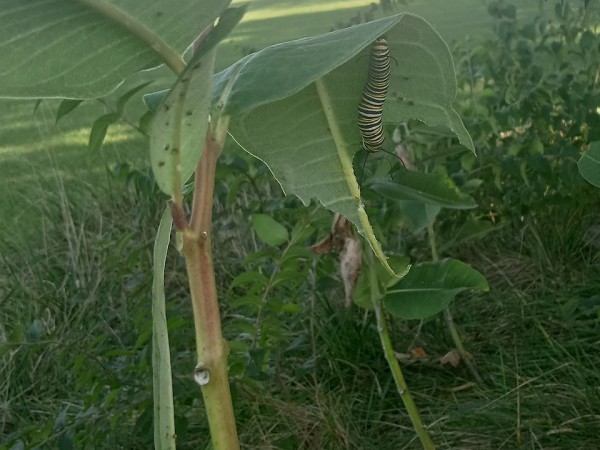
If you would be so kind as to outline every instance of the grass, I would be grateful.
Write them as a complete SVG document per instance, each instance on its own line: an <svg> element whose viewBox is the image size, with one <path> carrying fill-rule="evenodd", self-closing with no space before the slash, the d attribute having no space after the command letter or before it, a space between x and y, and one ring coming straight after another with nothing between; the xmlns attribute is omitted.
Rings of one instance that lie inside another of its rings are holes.
<svg viewBox="0 0 600 450"><path fill-rule="evenodd" d="M488 296L461 299L453 308L469 349L475 356L484 379L484 385L474 386L465 368L453 370L436 364L415 364L404 368L425 420L429 424L439 448L484 449L515 448L520 439L526 448L585 448L597 439L593 431L598 424L598 359L595 351L597 320L579 315L565 316L564 305L572 293L572 286L557 286L550 290L541 287L541 277L532 270L531 261L517 254L508 255L498 250L491 263L490 252L470 259L489 276L496 292ZM318 290L313 310L307 319L306 332L315 343L301 350L318 349L314 366L303 379L285 372L283 387L274 379L253 405L249 422L243 421L242 434L249 448L418 448L378 347L372 316L366 319L361 311L343 311ZM441 319L433 319L422 326L418 323L397 323L394 336L397 350L403 352L417 346L424 348L431 357L441 356L453 347ZM285 362L293 367L304 364L312 355L286 355ZM502 266L520 270L520 276L505 271Z"/></svg>
<svg viewBox="0 0 600 450"><path fill-rule="evenodd" d="M69 195L76 196L82 188L94 192L97 197L106 199L107 179L107 167L116 162L126 160L138 165L147 165L145 142L128 127L124 125L114 127L107 138L107 144L101 152L91 153L86 150L89 128L95 116L102 114L102 108L95 104L85 105L75 114L65 117L58 125L54 126L54 115L58 105L58 101L44 101L34 114L34 103L30 101L3 101L5 123L11 124L0 131L0 141L5 143L0 150L4 176L0 180L0 190L5 194L0 197L0 214L3 219L0 228L0 245L6 241L22 241L32 240L37 245L41 236L41 218L56 213L47 209L58 210L56 198L49 202L46 193L56 192L59 185L63 182ZM74 183L78 188L69 189Z"/></svg>
<svg viewBox="0 0 600 450"><path fill-rule="evenodd" d="M86 105L54 126L55 101L45 101L33 116L33 102L3 101L0 158L3 170L0 187L0 369L0 450L22 439L24 448L68 448L149 448L151 444L151 374L149 358L151 248L164 199L143 185L146 164L145 141L125 127L115 127L101 153L86 153L87 127L103 108L97 104ZM551 449L596 448L600 417L600 357L598 353L598 319L586 305L600 289L598 258L584 242L588 211L574 207L554 218L551 226L524 228L519 236L492 234L484 244L460 249L460 257L484 273L493 289L488 295L461 297L451 308L469 351L473 354L484 382L475 386L466 369L441 366L436 360L453 348L441 317L421 322L394 322L391 333L398 353L422 347L429 360L404 366L405 376L439 449ZM333 258L324 257L309 271L315 279L305 282L297 300L302 312L290 319L276 344L280 351L275 370L267 380L235 379L233 388L243 448L278 449L419 449L380 350L373 317L358 309L344 310ZM179 448L205 448L207 432L199 396L190 376L194 365L193 334L181 260L174 251L168 258L167 277ZM332 3L318 11L289 2L253 1L248 17L225 48L222 65L252 48L329 29L336 20L349 20L357 3ZM247 212L257 204L256 193L246 184L232 203L224 201L231 173L223 168L216 215L218 264L224 298L233 302L225 286L247 266L242 259L264 249L248 238ZM476 2L456 2L457 17L449 16L434 0L411 3L410 9L427 17L447 38L460 37L469 17L475 36L488 26L470 12ZM255 180L272 211L286 211L291 224L302 215L293 201L279 199L272 181L261 175ZM142 172L129 171L133 182L109 175L105 168L118 161L128 161ZM236 310L229 308L225 317L225 331L234 329ZM316 226L326 231L328 214ZM267 258L263 271L273 262Z"/></svg>
<svg viewBox="0 0 600 450"><path fill-rule="evenodd" d="M303 2L268 0L255 0L248 2L233 2L248 4L248 13L227 41L227 45L221 56L223 63L228 64L250 50L258 50L272 44L330 31L340 24L345 24L358 15L368 13L372 2L368 0L336 1L318 1L312 0ZM449 43L469 37L480 37L491 33L492 18L486 13L486 4L480 0L464 0L452 2L451 8L442 0L410 0L406 2L397 2L393 13L406 12L419 15L427 19ZM519 3L518 14L524 17L533 16L538 10L538 1L528 0ZM378 11L374 17L381 17L382 13Z"/></svg>

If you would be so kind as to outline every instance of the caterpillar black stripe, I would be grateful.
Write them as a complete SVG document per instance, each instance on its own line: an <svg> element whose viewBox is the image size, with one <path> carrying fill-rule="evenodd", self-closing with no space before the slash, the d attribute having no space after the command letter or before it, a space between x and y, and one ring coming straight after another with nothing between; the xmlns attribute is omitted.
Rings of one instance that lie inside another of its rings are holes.
<svg viewBox="0 0 600 450"><path fill-rule="evenodd" d="M383 150L384 137L382 121L383 106L387 95L390 77L390 59L388 43L385 38L379 38L373 42L371 48L368 78L358 108L358 124L362 139L362 148L369 153L373 153Z"/></svg>

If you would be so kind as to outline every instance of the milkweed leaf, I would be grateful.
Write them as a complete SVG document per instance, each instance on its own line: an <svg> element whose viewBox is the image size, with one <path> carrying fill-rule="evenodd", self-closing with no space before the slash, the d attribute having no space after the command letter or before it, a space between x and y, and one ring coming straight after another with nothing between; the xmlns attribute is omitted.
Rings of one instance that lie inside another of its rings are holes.
<svg viewBox="0 0 600 450"><path fill-rule="evenodd" d="M95 120L92 126L89 139L88 147L90 151L95 151L99 150L103 143L107 133L109 126L119 120L121 114L115 113L109 113L102 116Z"/></svg>
<svg viewBox="0 0 600 450"><path fill-rule="evenodd" d="M66 115L71 112L81 104L83 100L66 99L61 102L57 111L55 121L56 125L60 119Z"/></svg>
<svg viewBox="0 0 600 450"><path fill-rule="evenodd" d="M452 106L457 90L452 57L447 45L436 31L421 18L408 14L401 14L325 34L275 45L248 56L216 75L213 104L222 105L223 114L231 114L231 133L245 150L265 162L285 192L296 195L307 205L315 197L327 208L348 218L368 241L379 260L391 270L362 205L360 191L352 166L353 154L360 149L361 139L357 124L357 109L367 76L368 52L373 41L384 34L388 41L391 55L399 64L393 64L388 95L383 112L384 121L420 120L430 125L442 125L454 131L462 144L473 151L473 143L460 118ZM294 66L295 71L282 71L281 67Z"/></svg>
<svg viewBox="0 0 600 450"><path fill-rule="evenodd" d="M405 277L386 291L383 303L386 310L395 316L404 319L424 319L445 309L458 294L466 290L485 291L490 289L484 276L470 266L460 261L452 259L445 259L437 262L426 262L414 265Z"/></svg>

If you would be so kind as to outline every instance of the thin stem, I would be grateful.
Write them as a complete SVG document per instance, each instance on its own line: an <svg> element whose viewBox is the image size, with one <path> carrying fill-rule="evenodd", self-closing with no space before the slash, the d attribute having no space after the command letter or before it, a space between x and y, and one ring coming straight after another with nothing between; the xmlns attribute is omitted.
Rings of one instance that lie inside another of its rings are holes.
<svg viewBox="0 0 600 450"><path fill-rule="evenodd" d="M281 258L277 261L275 266L265 288L264 288L256 318L255 330L252 342L252 348L255 349L262 333L262 324L264 311L276 277L279 273L287 253L295 243L291 239L281 254Z"/></svg>
<svg viewBox="0 0 600 450"><path fill-rule="evenodd" d="M185 63L180 54L171 47L151 29L124 10L105 0L76 0L97 12L106 18L118 24L147 44L174 73L180 75L185 68Z"/></svg>
<svg viewBox="0 0 600 450"><path fill-rule="evenodd" d="M459 332L455 324L449 308L445 308L443 313L445 322L450 333L455 346L462 360L469 371L478 383L482 383L482 380L471 359L472 359L471 355L466 351ZM439 259L433 225L433 221L429 221L427 225L428 237L433 261L438 261Z"/></svg>
<svg viewBox="0 0 600 450"><path fill-rule="evenodd" d="M211 231L214 185L216 162L223 148L224 134L218 130L214 133L209 129L203 154L196 170L196 174L192 218L190 224L183 232L183 252L185 256L193 307L198 361L195 372L195 379L201 386L214 450L238 450L239 445L229 386L227 367L228 345L222 334L220 312L217 294L211 248Z"/></svg>
<svg viewBox="0 0 600 450"><path fill-rule="evenodd" d="M460 335L455 325L449 308L446 308L443 313L446 324L449 330L455 346L462 360L465 364L472 375L478 383L483 382L479 374L471 360L471 356L465 349Z"/></svg>
<svg viewBox="0 0 600 450"><path fill-rule="evenodd" d="M430 248L432 259L434 262L439 260L439 254L438 256L436 241L435 236L435 232L433 226L433 221L429 221L427 224L427 231Z"/></svg>
<svg viewBox="0 0 600 450"><path fill-rule="evenodd" d="M411 420L413 427L425 450L435 450L435 446L428 432L423 424L416 406L407 385L400 366L395 356L382 307L378 290L378 283L377 276L372 264L369 270L371 292L371 296L375 311L377 322L377 329L383 349L385 357L395 382L397 390L402 400Z"/></svg>

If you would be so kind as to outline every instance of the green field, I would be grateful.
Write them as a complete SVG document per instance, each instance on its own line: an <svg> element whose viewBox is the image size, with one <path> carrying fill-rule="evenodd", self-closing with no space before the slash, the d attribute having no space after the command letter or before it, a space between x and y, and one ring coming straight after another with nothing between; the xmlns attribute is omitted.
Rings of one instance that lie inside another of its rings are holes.
<svg viewBox="0 0 600 450"><path fill-rule="evenodd" d="M147 139L126 124L111 127L102 150L91 153L87 148L90 124L108 109L105 103L88 101L55 124L55 114L61 100L0 100L0 332L0 450L24 448L150 448L152 444L152 378L150 360L151 257L154 235L166 198L142 183L148 181ZM600 424L600 355L598 351L600 271L597 248L583 238L598 215L586 200L576 196L569 206L549 205L544 216L498 232L484 241L463 246L453 255L471 264L486 276L492 289L485 295L464 295L452 305L453 316L483 380L477 384L466 368L442 365L437 361L454 346L441 317L420 321L393 322L392 333L396 351L403 354L420 347L427 353L425 360L403 365L407 382L438 449L597 449ZM358 308L342 309L343 292L336 274L307 282L293 296L302 312L281 326L281 344L271 378L233 382L233 392L242 449L420 449L382 355L373 317ZM241 272L258 269L244 258L254 255L269 270L278 264L278 253L257 243L247 221L258 202L292 221L314 219L320 229L328 230L330 217L313 206L301 209L295 199L283 198L278 184L255 165L256 180L231 203L226 202L230 167L221 168L215 210L215 259L220 296L235 298L227 285ZM244 55L272 44L332 30L368 9L369 1L297 1L251 0L247 16L220 48L217 65L223 69ZM179 449L206 448L208 432L199 394L190 379L194 364L194 333L182 259L173 250L167 262L167 282ZM483 0L409 0L405 6L396 1L396 12L407 11L425 17L449 43L468 39L476 43L492 35L492 23ZM223 305L225 337L232 337L245 308L234 303ZM542 1L519 1L518 17L534 17ZM126 112L134 122L144 110L138 98L133 99ZM129 163L131 183L114 174L115 163ZM150 92L170 82L163 71L159 81L145 89ZM134 83L130 80L108 99L107 105ZM421 255L427 246L422 235L414 253ZM333 273L333 256L321 263Z"/></svg>

